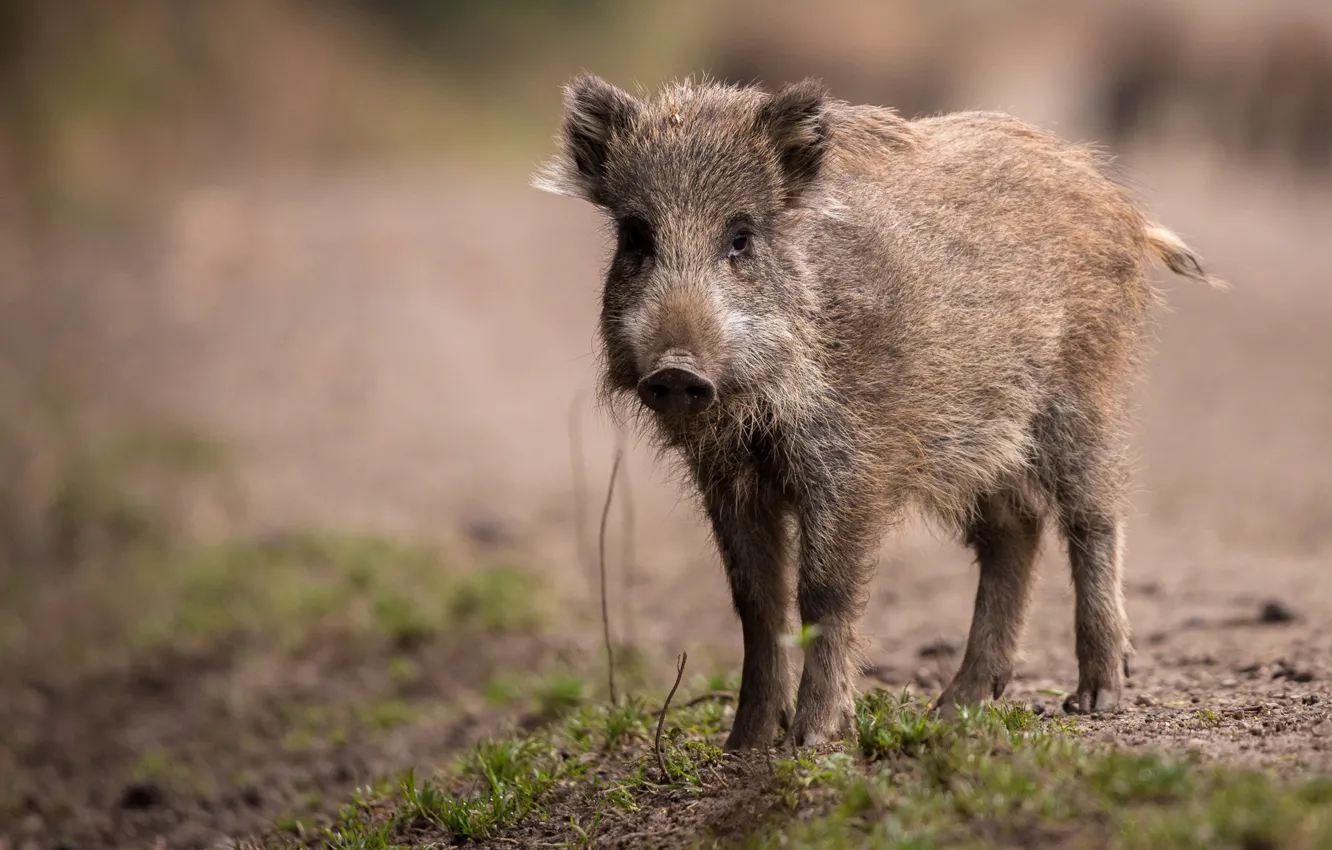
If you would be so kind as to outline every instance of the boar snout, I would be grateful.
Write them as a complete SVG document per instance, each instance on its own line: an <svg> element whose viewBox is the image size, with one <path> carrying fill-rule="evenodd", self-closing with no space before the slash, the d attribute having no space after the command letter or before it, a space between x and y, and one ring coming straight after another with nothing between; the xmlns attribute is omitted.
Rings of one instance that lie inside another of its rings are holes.
<svg viewBox="0 0 1332 850"><path fill-rule="evenodd" d="M713 403L716 397L716 386L694 366L691 358L664 358L658 368L640 380L637 386L638 396L648 408L658 413L670 415L695 415L706 411Z"/></svg>

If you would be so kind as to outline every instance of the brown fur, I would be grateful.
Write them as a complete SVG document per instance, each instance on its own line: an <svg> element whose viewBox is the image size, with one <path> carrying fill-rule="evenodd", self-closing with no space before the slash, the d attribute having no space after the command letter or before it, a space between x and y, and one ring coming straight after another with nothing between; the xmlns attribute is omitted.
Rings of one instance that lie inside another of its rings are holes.
<svg viewBox="0 0 1332 850"><path fill-rule="evenodd" d="M958 113L907 122L888 109L840 103L812 80L769 92L710 83L673 85L654 100L641 101L597 78L583 75L567 86L562 150L537 179L542 188L587 199L607 212L619 243L606 276L601 317L604 396L618 412L636 411L664 449L683 460L700 494L727 572L744 635L745 660L730 748L766 746L789 718L789 740L799 746L838 736L852 717L854 627L883 534L915 510L960 531L977 553L981 571L971 638L960 670L939 701L946 708L1000 694L1011 674L1029 594L1031 567L1046 516L1067 539L1075 584L1079 684L1070 708L1086 711L1113 709L1121 691L1129 633L1121 591L1124 404L1149 309L1159 299L1146 274L1153 255L1188 276L1208 280L1198 259L1179 238L1145 218L1107 173L1101 157L999 113ZM663 363L684 363L717 386L716 403L698 415L649 415L633 396L639 380ZM820 628L806 655L793 712L788 673L779 645L793 583L801 622Z"/></svg>

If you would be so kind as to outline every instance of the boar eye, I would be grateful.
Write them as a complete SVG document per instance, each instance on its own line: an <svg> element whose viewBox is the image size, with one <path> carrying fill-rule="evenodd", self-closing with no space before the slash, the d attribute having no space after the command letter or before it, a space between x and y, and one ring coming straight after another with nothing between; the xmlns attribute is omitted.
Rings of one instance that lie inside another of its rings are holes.
<svg viewBox="0 0 1332 850"><path fill-rule="evenodd" d="M752 235L750 231L743 226L732 231L730 244L728 254L728 258L734 260L748 254L750 250L752 241Z"/></svg>
<svg viewBox="0 0 1332 850"><path fill-rule="evenodd" d="M653 249L653 236L650 226L646 220L638 216L629 216L620 220L618 230L620 252L640 258L650 255Z"/></svg>

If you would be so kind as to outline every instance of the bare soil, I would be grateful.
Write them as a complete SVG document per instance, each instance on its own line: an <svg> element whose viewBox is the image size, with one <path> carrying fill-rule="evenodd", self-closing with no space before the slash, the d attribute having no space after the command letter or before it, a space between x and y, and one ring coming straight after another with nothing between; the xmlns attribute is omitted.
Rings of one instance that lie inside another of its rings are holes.
<svg viewBox="0 0 1332 850"><path fill-rule="evenodd" d="M187 192L131 244L58 259L47 291L12 294L0 330L18 340L32 318L58 315L33 367L69 369L109 418L168 417L200 426L238 449L250 500L243 531L320 526L365 528L450 542L503 539L549 582L569 617L561 640L591 653L599 640L586 540L593 538L616 435L591 404L594 332L605 235L584 205L527 190L522 173L480 178L416 174L260 180ZM1234 289L1214 293L1164 278L1171 309L1160 317L1157 350L1140 393L1136 490L1129 534L1128 603L1137 654L1123 712L1080 722L1091 741L1183 751L1298 775L1332 767L1332 375L1332 192L1277 174L1225 172L1168 150L1128 161L1153 212L1184 234ZM261 646L133 658L119 669L82 673L30 658L0 669L0 773L13 778L0 847L203 847L263 829L295 807L327 812L361 783L410 764L442 766L452 751L505 718L486 709L296 750L280 743L293 726L274 706L347 704L386 694L383 672L397 650L332 643L295 658ZM664 692L675 653L688 649L696 668L737 669L740 633L702 523L669 472L632 441L627 468L633 511L632 559L626 563L622 514L612 514L610 611L617 639L644 647ZM938 691L961 658L976 575L962 546L911 527L887 541L862 626L872 681ZM1076 679L1067 563L1051 541L1026 634L1026 657L1008 694L1054 713ZM478 689L495 670L535 668L553 637L453 638L409 651L430 673L416 702L442 702ZM193 793L130 779L131 767L155 748L188 755ZM570 467L571 416L585 457L585 485ZM736 807L699 816L721 822L748 815Z"/></svg>
<svg viewBox="0 0 1332 850"><path fill-rule="evenodd" d="M479 692L496 669L536 669L553 649L521 635L478 640L476 635L428 642L408 650L332 640L294 658L265 647L216 647L206 653L157 652L136 655L130 663L75 676L62 676L58 669L7 669L0 678L1 753L6 763L0 835L1 847L141 847L204 848L234 837L285 830L288 837L334 815L356 787L369 786L414 764L447 764L450 756L502 722L522 722L514 711L459 698ZM392 664L416 664L428 674L406 686L388 681Z"/></svg>

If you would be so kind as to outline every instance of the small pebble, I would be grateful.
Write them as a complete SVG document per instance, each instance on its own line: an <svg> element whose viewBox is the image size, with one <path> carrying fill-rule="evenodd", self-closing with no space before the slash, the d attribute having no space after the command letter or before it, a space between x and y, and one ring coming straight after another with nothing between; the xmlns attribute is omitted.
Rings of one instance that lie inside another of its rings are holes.
<svg viewBox="0 0 1332 850"><path fill-rule="evenodd" d="M1284 603L1278 600L1268 600L1261 608L1258 619L1260 623L1269 624L1287 623L1295 621L1298 617L1292 609Z"/></svg>
<svg viewBox="0 0 1332 850"><path fill-rule="evenodd" d="M1332 720L1325 719L1312 727L1311 732L1315 735L1323 737L1332 735Z"/></svg>
<svg viewBox="0 0 1332 850"><path fill-rule="evenodd" d="M1220 681L1220 686L1229 688L1234 687L1238 685L1238 681L1233 678L1227 678Z"/></svg>
<svg viewBox="0 0 1332 850"><path fill-rule="evenodd" d="M1156 700L1149 695L1145 694L1139 694L1134 701L1137 706L1150 707L1157 705Z"/></svg>
<svg viewBox="0 0 1332 850"><path fill-rule="evenodd" d="M489 517L478 517L469 521L464 525L463 532L474 544L484 548L501 548L512 544L517 537L508 526L500 519Z"/></svg>
<svg viewBox="0 0 1332 850"><path fill-rule="evenodd" d="M922 645L918 650L918 656L922 658L949 657L956 655L959 649L957 642L947 638L941 637Z"/></svg>
<svg viewBox="0 0 1332 850"><path fill-rule="evenodd" d="M1276 662L1274 671L1272 675L1272 680L1283 679L1298 683L1306 683L1312 681L1315 677L1312 671L1307 668L1298 668L1282 659Z"/></svg>
<svg viewBox="0 0 1332 850"><path fill-rule="evenodd" d="M163 802L164 796L161 788L153 782L133 782L126 786L121 796L120 807L129 810L138 810L151 808Z"/></svg>

